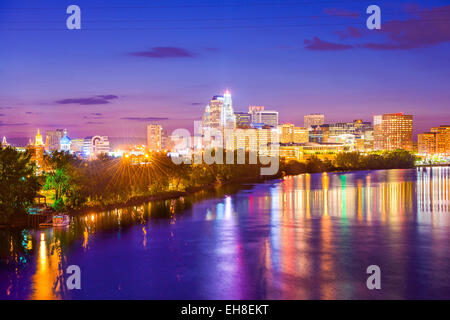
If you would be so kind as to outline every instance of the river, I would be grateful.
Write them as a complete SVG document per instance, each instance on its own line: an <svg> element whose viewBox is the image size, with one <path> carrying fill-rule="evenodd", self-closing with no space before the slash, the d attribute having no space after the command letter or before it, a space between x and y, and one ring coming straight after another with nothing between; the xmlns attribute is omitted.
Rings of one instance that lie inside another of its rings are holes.
<svg viewBox="0 0 450 320"><path fill-rule="evenodd" d="M423 169L364 171L347 173L305 174L258 184L228 187L215 191L208 191L181 199L152 203L129 208L86 214L74 217L70 227L29 230L0 230L0 299L316 299L387 299L450 298L450 167L436 167ZM81 290L69 290L65 284L69 275L65 272L69 265L78 265L81 271ZM381 290L368 290L366 268L375 264L381 269Z"/></svg>

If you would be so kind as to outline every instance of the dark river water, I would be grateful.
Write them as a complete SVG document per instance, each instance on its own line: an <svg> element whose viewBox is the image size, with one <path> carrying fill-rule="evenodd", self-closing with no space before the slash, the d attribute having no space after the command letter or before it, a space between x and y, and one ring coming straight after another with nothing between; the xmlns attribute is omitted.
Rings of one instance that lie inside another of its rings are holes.
<svg viewBox="0 0 450 320"><path fill-rule="evenodd" d="M0 230L0 299L126 299L131 298L154 299L385 299L450 298L450 167L437 168L301 175L259 184L225 188L219 191L207 191L182 199L155 203L74 217L70 227L29 230ZM69 265L79 265L81 272L81 290L68 290L66 269ZM381 290L368 290L366 268L375 264L381 269Z"/></svg>

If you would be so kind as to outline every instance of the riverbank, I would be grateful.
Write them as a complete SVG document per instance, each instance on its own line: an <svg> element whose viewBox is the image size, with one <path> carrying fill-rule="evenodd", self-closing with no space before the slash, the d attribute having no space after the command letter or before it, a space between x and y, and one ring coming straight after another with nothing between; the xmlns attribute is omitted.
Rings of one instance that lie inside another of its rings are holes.
<svg viewBox="0 0 450 320"><path fill-rule="evenodd" d="M283 177L282 173L275 176L261 176L258 178L243 178L233 179L216 183L190 188L184 191L168 191L149 196L140 196L134 197L125 202L119 202L111 204L102 205L100 204L91 206L87 206L76 210L72 210L67 213L71 215L77 215L84 214L91 211L105 211L120 208L124 208L132 206L136 206L144 204L144 203L178 199L184 197L191 196L197 193L207 190L217 190L225 186L234 185L238 186L239 185L251 183L258 183Z"/></svg>
<svg viewBox="0 0 450 320"><path fill-rule="evenodd" d="M239 186L250 183L260 183L265 181L277 179L281 178L284 175L282 173L272 176L261 176L257 178L237 178L196 187L189 188L184 191L171 191L161 192L153 195L145 196L140 196L134 197L124 202L119 202L107 204L103 204L87 205L79 209L60 212L72 216L76 216L85 214L89 212L107 211L115 209L119 209L128 207L141 205L145 203L179 199L185 197L191 196L209 189L209 191L218 190L226 186L234 185ZM25 228L29 227L26 216L24 217L13 221L9 224L0 224L0 228Z"/></svg>

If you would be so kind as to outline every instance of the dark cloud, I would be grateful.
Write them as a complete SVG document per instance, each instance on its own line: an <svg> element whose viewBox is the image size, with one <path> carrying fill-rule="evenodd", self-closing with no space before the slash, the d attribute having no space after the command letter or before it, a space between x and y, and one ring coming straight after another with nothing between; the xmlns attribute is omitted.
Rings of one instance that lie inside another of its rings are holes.
<svg viewBox="0 0 450 320"><path fill-rule="evenodd" d="M444 43L450 42L450 5L432 8L422 8L415 5L405 7L405 13L409 14L410 18L403 20L394 20L386 22L382 22L381 30L369 30L363 27L360 28L348 27L343 31L335 31L341 40L350 39L364 39L364 41L350 46L346 44L332 43L320 40L316 36L313 41L305 40L306 48L312 50L331 50L357 48L364 48L374 50L403 50L428 47ZM379 37L374 41L367 41L372 36ZM385 38L378 40L380 36Z"/></svg>
<svg viewBox="0 0 450 320"><path fill-rule="evenodd" d="M87 124L103 124L103 122L88 121L88 122L85 123Z"/></svg>
<svg viewBox="0 0 450 320"><path fill-rule="evenodd" d="M114 99L118 99L119 97L115 95L98 95L93 97L85 98L72 98L59 100L55 101L55 103L60 104L70 104L89 105L108 104Z"/></svg>
<svg viewBox="0 0 450 320"><path fill-rule="evenodd" d="M88 115L83 116L83 119L92 119L96 120L100 119L104 119L103 113L91 113Z"/></svg>
<svg viewBox="0 0 450 320"><path fill-rule="evenodd" d="M350 11L345 9L333 8L326 8L322 11L326 14L332 16L339 16L344 17L357 18L359 17L359 13L358 12Z"/></svg>
<svg viewBox="0 0 450 320"><path fill-rule="evenodd" d="M23 126L31 124L29 123L3 123L1 120L0 122L0 127L16 126Z"/></svg>
<svg viewBox="0 0 450 320"><path fill-rule="evenodd" d="M204 103L198 102L194 102L190 104L194 106L204 105Z"/></svg>
<svg viewBox="0 0 450 320"><path fill-rule="evenodd" d="M161 117L126 117L122 118L119 119L123 120L138 121L160 121L169 120L169 118Z"/></svg>
<svg viewBox="0 0 450 320"><path fill-rule="evenodd" d="M373 42L364 43L362 47L370 49L381 50L400 50L427 47L450 41L450 27L449 23L450 17L450 5L429 9L423 9L413 14L418 18L413 18L403 21L394 20L383 24L380 31L387 37L388 41L379 43Z"/></svg>
<svg viewBox="0 0 450 320"><path fill-rule="evenodd" d="M152 49L148 51L134 52L129 53L129 55L134 56L140 57L155 58L191 58L195 56L195 54L183 48L175 47L153 47Z"/></svg>
<svg viewBox="0 0 450 320"><path fill-rule="evenodd" d="M326 51L331 51L344 50L353 48L353 46L344 44L335 43L324 41L320 39L316 36L313 40L304 40L305 48L309 50Z"/></svg>
<svg viewBox="0 0 450 320"><path fill-rule="evenodd" d="M0 118L1 117L5 116L5 114L0 114Z"/></svg>
<svg viewBox="0 0 450 320"><path fill-rule="evenodd" d="M348 26L347 26L346 30L342 31L335 31L334 33L338 35L341 40L344 40L350 38L360 38L363 36L363 32L359 29L354 27Z"/></svg>

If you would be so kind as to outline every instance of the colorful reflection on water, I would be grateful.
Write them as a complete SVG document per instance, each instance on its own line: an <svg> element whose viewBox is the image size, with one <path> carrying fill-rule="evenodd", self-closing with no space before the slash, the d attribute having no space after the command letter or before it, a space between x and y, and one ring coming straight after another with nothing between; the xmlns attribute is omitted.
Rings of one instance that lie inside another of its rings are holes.
<svg viewBox="0 0 450 320"><path fill-rule="evenodd" d="M34 230L0 230L1 267L0 272L0 297L5 299L52 299L127 298L172 299L345 299L450 298L450 253L448 249L450 228L450 167L412 170L366 171L350 173L307 174L242 188L228 187L214 193L198 194L190 198L152 203L140 206L78 216L68 228L53 228ZM382 291L369 291L366 287L366 267L372 264L380 265L382 273ZM79 265L82 271L82 290L68 290L65 285L67 277L66 267L73 264Z"/></svg>

